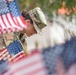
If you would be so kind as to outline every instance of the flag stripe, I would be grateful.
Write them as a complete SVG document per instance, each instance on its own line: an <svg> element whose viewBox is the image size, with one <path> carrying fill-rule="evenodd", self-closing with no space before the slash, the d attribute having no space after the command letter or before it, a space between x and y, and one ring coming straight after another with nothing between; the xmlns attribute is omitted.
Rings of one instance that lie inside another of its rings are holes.
<svg viewBox="0 0 76 75"><path fill-rule="evenodd" d="M18 73L19 71L22 71L26 69L28 69L26 70L27 73L29 70L30 67L34 67L36 65L38 65L41 62L39 60L31 62L30 63L26 65L25 62L24 65L21 66L20 68L18 68L14 71L15 73L17 72ZM30 69L32 71L32 69ZM34 66L33 65L34 65Z"/></svg>
<svg viewBox="0 0 76 75"><path fill-rule="evenodd" d="M16 24L14 23L12 18L12 14L10 14L12 13L8 14L8 18L11 24L12 28L11 28L14 33L15 30L14 25Z"/></svg>
<svg viewBox="0 0 76 75"><path fill-rule="evenodd" d="M2 33L5 33L6 32L5 29L6 28L4 24L1 16L0 17L0 23L2 30L1 28Z"/></svg>
<svg viewBox="0 0 76 75"><path fill-rule="evenodd" d="M35 54L27 56L27 57L19 61L12 65L11 66L9 73L8 71L6 75L8 74L9 75L39 75L37 74L43 75L47 75L45 71L45 68L42 62L42 60L40 54L41 53L35 53ZM19 62L20 62L20 63L19 64ZM17 66L17 67L16 68L16 66Z"/></svg>
<svg viewBox="0 0 76 75"><path fill-rule="evenodd" d="M1 17L1 23L3 28L6 29L6 26L4 22L3 15Z"/></svg>
<svg viewBox="0 0 76 75"><path fill-rule="evenodd" d="M3 32L4 34L7 33L8 28L7 30L6 28L7 28L3 18L3 14L1 17L1 18L4 25L5 26L5 29L3 29Z"/></svg>
<svg viewBox="0 0 76 75"><path fill-rule="evenodd" d="M19 23L22 27L26 28L26 25L23 24L21 18L19 17L17 17L17 19Z"/></svg>
<svg viewBox="0 0 76 75"><path fill-rule="evenodd" d="M20 52L12 57L11 57L10 61L16 62L21 59L24 58L25 54L23 50L22 52Z"/></svg>
<svg viewBox="0 0 76 75"><path fill-rule="evenodd" d="M10 31L9 28L11 29L11 27L8 21L6 15L8 14L4 15L3 16L4 24L5 24L9 34Z"/></svg>
<svg viewBox="0 0 76 75"><path fill-rule="evenodd" d="M6 48L2 49L4 50L0 50L0 60L4 59L3 60L9 59L7 60L9 60L11 56L10 55Z"/></svg>
<svg viewBox="0 0 76 75"><path fill-rule="evenodd" d="M20 13L19 9L18 8L17 2L15 0L11 2L8 3L6 0L3 1L5 2L1 1L0 4L1 4L0 7L1 8L0 13L0 26L1 30L0 28L0 34L3 34L12 32L16 32L23 29L24 28L28 27L27 26L23 18ZM3 10L2 11L2 9L3 9Z"/></svg>

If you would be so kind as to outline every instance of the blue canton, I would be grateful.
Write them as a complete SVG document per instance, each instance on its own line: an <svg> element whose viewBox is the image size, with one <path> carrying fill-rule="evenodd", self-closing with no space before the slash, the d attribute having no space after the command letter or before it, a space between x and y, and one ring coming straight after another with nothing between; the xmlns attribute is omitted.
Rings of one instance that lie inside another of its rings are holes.
<svg viewBox="0 0 76 75"><path fill-rule="evenodd" d="M15 0L10 2L9 1L9 6L11 11L14 17L15 16L16 17L21 15L19 10L17 1Z"/></svg>
<svg viewBox="0 0 76 75"><path fill-rule="evenodd" d="M74 63L76 63L76 38L72 38L64 44L66 45L65 46L64 51L61 55L60 57L62 57L64 62L64 65L65 69L69 69L70 65ZM69 54L69 55L68 56L68 54ZM67 58L66 59L66 57L67 57Z"/></svg>
<svg viewBox="0 0 76 75"><path fill-rule="evenodd" d="M0 0L0 15L2 15L10 12L7 0Z"/></svg>
<svg viewBox="0 0 76 75"><path fill-rule="evenodd" d="M48 47L48 48L42 50L43 60L44 60L44 62L47 69L48 75L55 75L56 72L56 61L57 61L58 57L63 57L63 59L64 59L65 63L64 63L64 66L67 69L69 68L69 65L71 64L71 62L76 62L75 60L76 60L76 57L73 56L74 53L71 52L74 52L72 50L74 50L76 55L76 39L72 38L70 40L65 42L65 44L62 45L57 45L53 47ZM69 56L67 55L69 53ZM65 53L67 51L67 53ZM66 55L64 56L64 54ZM71 51L69 52L69 51ZM66 57L68 57L66 58ZM64 56L64 57L63 56Z"/></svg>
<svg viewBox="0 0 76 75"><path fill-rule="evenodd" d="M19 41L17 40L16 40L8 46L6 47L8 51L10 54L11 55L15 55L23 50L21 45Z"/></svg>
<svg viewBox="0 0 76 75"><path fill-rule="evenodd" d="M0 0L0 15L1 15L9 13L13 13L11 14L15 17L22 15L20 13L19 7L18 9L18 4L16 0L9 2L6 1L8 0Z"/></svg>
<svg viewBox="0 0 76 75"><path fill-rule="evenodd" d="M58 45L54 47L49 47L45 49L44 48L42 52L43 56L43 59L45 63L47 69L48 75L54 75L56 72L56 63L57 59L64 49L64 45Z"/></svg>

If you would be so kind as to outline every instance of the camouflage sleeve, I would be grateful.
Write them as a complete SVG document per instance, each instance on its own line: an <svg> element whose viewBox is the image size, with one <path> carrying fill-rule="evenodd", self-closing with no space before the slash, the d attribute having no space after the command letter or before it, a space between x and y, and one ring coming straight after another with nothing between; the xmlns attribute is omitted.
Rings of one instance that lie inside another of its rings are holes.
<svg viewBox="0 0 76 75"><path fill-rule="evenodd" d="M19 40L22 46L24 51L25 51L26 54L27 52L27 44L25 35L19 32L13 33L16 35L14 35L16 40Z"/></svg>
<svg viewBox="0 0 76 75"><path fill-rule="evenodd" d="M26 52L27 48L26 37L24 36L25 35L19 32L13 32L15 33L6 34L3 36L5 43L5 48L7 46L15 40L19 40L22 46L24 51ZM2 45L2 47L3 47L3 46Z"/></svg>

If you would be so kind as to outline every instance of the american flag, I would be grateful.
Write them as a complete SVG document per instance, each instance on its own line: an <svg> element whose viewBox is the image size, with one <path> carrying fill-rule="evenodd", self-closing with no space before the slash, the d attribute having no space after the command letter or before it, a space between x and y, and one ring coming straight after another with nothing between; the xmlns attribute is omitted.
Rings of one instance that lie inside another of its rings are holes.
<svg viewBox="0 0 76 75"><path fill-rule="evenodd" d="M21 43L20 44L19 40L16 40L8 46L6 48L11 56L10 62L15 62L25 57L25 52L23 50Z"/></svg>
<svg viewBox="0 0 76 75"><path fill-rule="evenodd" d="M2 75L47 75L46 69L43 62L41 54L38 52L36 52L36 53L28 55L28 56L21 60L11 65L9 70L7 70L9 71L4 74Z"/></svg>
<svg viewBox="0 0 76 75"><path fill-rule="evenodd" d="M10 64L10 70L9 68L8 72L7 72L3 75L57 75L55 74L56 72L56 61L59 55L63 52L64 48L64 45L58 45L54 47L50 47L46 48L39 52L39 51L34 52L31 54L27 56L22 59L21 59L18 61L12 64Z"/></svg>
<svg viewBox="0 0 76 75"><path fill-rule="evenodd" d="M25 56L25 52L24 52L20 43L18 40L15 40L15 41L5 48L4 47L1 51L0 49L0 75L7 71L9 68L9 64L12 64L24 58ZM8 62L9 62L9 63L8 64ZM5 68L5 66L6 66L6 67Z"/></svg>
<svg viewBox="0 0 76 75"><path fill-rule="evenodd" d="M39 52L40 51L33 52L33 53L18 61L13 64L10 65L10 70L9 68L8 72L7 72L3 75L57 75L55 74L56 72L56 61L59 55L63 52L64 48L64 45L58 45L54 47L50 47L46 48Z"/></svg>
<svg viewBox="0 0 76 75"><path fill-rule="evenodd" d="M25 52L24 52L20 43L18 40L15 40L15 41L5 48L1 50L0 51L0 60L4 59L3 60L9 59L7 60L12 63L13 63L25 57Z"/></svg>
<svg viewBox="0 0 76 75"><path fill-rule="evenodd" d="M3 34L11 32L15 32L23 29L24 28L28 27L27 26L23 18L20 13L19 8L18 10L18 5L16 0L14 0L10 2L9 2L6 0L0 0L0 34Z"/></svg>

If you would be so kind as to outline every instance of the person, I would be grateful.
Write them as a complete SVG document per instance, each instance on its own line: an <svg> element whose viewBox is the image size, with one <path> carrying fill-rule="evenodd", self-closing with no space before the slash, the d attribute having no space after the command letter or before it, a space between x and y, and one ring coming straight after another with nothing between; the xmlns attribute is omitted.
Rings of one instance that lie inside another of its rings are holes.
<svg viewBox="0 0 76 75"><path fill-rule="evenodd" d="M64 50L60 55L58 58L56 65L56 69L57 75L76 75L76 38L72 38L71 40L66 42Z"/></svg>
<svg viewBox="0 0 76 75"><path fill-rule="evenodd" d="M19 40L23 47L23 49L26 53L26 43L27 45L26 41L26 37L29 37L33 35L38 33L41 34L43 28L47 26L47 23L46 18L42 10L38 7L35 8L27 12L25 11L27 10L23 11L22 10L22 14L21 12L23 19L24 17L27 27L28 28L25 28L21 31L12 33L6 34L5 33L4 38L6 45L7 46L12 42L15 40ZM12 36L14 36L14 39L13 39L8 43L9 40L6 39L6 35L8 37L9 34Z"/></svg>

